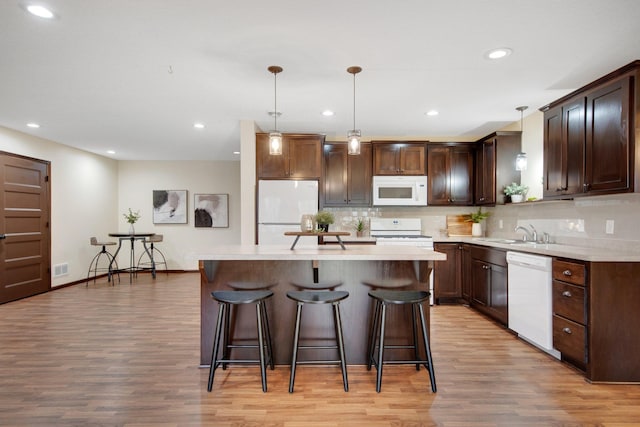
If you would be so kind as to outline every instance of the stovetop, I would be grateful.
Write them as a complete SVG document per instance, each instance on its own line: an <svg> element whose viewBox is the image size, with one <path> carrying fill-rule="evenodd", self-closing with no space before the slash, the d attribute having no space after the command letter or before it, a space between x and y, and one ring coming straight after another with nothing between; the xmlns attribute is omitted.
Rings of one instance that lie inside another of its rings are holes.
<svg viewBox="0 0 640 427"><path fill-rule="evenodd" d="M395 234L389 235L380 235L372 234L371 236L376 238L379 239L428 239L432 240L432 236L418 235Z"/></svg>

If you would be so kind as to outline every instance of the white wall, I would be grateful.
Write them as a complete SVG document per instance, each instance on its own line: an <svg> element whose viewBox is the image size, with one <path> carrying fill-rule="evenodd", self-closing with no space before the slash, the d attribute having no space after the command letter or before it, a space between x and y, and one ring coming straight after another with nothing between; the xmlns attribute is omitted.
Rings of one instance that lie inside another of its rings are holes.
<svg viewBox="0 0 640 427"><path fill-rule="evenodd" d="M118 179L119 193L116 230L127 231L129 226L122 215L130 208L134 211L140 211L141 217L135 226L137 232L152 232L164 235L164 241L157 246L164 253L170 270L197 270L197 258L194 254L206 252L213 245L240 244L241 220L240 161L119 161L118 166ZM195 193L218 194L229 194L229 228L194 228L194 197ZM188 220L187 224L153 224L152 190L187 190L187 202ZM123 251L118 263L129 265L129 251ZM139 245L136 250L141 250Z"/></svg>
<svg viewBox="0 0 640 427"><path fill-rule="evenodd" d="M54 287L85 278L90 261L97 251L89 245L89 237L94 236L104 239L109 232L117 228L118 197L117 162L107 158L18 132L0 127L0 150L51 162L51 258L52 266L68 262L69 274L51 279Z"/></svg>

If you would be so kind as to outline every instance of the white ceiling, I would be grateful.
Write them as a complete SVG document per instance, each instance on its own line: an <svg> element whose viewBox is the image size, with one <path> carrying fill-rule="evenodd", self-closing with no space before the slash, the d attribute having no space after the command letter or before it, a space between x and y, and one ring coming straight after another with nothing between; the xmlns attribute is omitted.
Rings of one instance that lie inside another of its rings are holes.
<svg viewBox="0 0 640 427"><path fill-rule="evenodd" d="M363 138L414 137L470 141L520 119L516 106L529 105L526 115L563 95L640 57L640 2L636 0L240 0L32 0L53 10L57 19L47 21L28 14L23 6L30 0L0 0L0 125L103 155L111 148L116 159L195 159L238 160L240 120L253 120L266 132L273 128L274 79L266 67L278 64L285 69L278 77L278 129L283 132L315 132L342 139L353 126L353 78L345 69L356 64L364 69L356 78L356 127L362 129ZM512 55L500 61L487 60L484 53L496 47L511 47ZM325 108L336 111L329 119L320 114ZM436 118L424 115L431 108L441 112ZM28 121L40 123L40 129L26 128ZM205 129L193 129L194 121L206 124Z"/></svg>

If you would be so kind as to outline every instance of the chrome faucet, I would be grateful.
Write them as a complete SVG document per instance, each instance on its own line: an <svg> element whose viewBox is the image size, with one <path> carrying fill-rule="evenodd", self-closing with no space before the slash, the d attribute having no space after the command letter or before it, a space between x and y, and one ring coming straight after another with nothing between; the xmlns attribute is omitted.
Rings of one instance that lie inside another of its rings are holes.
<svg viewBox="0 0 640 427"><path fill-rule="evenodd" d="M523 226L518 226L513 230L516 231L520 230L524 231L525 235L524 237L523 235L523 240L527 241L528 240L535 242L537 242L537 232L533 225L529 224L530 230Z"/></svg>

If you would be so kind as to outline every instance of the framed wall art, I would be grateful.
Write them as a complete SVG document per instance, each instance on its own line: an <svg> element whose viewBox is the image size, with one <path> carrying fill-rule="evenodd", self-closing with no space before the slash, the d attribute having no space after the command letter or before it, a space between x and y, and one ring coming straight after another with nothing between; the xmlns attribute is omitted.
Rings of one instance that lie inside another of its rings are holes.
<svg viewBox="0 0 640 427"><path fill-rule="evenodd" d="M225 228L229 227L228 216L229 209L228 204L229 198L229 194L194 194L194 227L221 228Z"/></svg>
<svg viewBox="0 0 640 427"><path fill-rule="evenodd" d="M153 190L153 224L187 224L187 190Z"/></svg>

